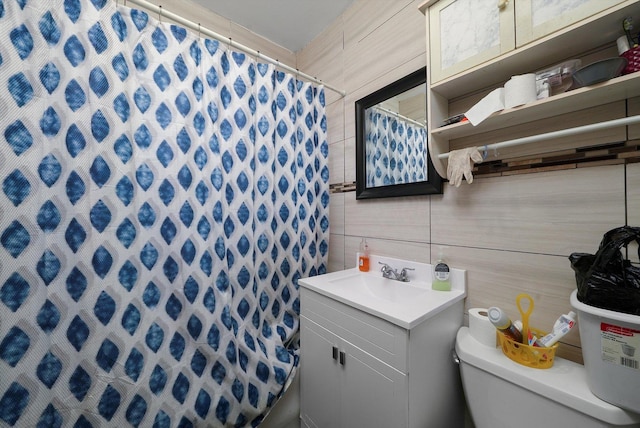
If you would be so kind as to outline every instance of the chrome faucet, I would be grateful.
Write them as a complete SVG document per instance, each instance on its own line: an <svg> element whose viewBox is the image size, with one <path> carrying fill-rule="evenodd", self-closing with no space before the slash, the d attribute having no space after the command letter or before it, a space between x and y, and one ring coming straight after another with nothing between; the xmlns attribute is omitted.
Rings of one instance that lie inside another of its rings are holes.
<svg viewBox="0 0 640 428"><path fill-rule="evenodd" d="M384 278L392 279L403 282L409 282L408 273L409 270L415 270L411 268L402 268L400 272L393 268L387 264L379 261L379 264L383 265L381 269L382 274Z"/></svg>

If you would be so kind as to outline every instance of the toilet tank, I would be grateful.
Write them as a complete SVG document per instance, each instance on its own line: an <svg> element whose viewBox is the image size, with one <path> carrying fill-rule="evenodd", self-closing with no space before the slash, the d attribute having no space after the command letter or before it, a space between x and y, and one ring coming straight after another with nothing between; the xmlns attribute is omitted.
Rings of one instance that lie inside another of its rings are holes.
<svg viewBox="0 0 640 428"><path fill-rule="evenodd" d="M556 357L552 368L546 369L534 369L519 364L506 357L499 348L485 346L471 337L468 327L462 327L457 333L455 349L459 359L462 380L466 401L476 428L538 428L542 426L594 428L611 427L640 427L640 415L621 409L603 401L594 396L588 388L585 369L582 365Z"/></svg>

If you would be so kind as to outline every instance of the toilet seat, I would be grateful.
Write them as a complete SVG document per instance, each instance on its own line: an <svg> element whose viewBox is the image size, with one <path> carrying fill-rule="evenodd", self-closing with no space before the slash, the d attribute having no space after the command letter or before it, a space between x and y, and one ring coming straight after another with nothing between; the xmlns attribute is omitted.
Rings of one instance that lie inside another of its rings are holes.
<svg viewBox="0 0 640 428"><path fill-rule="evenodd" d="M556 357L553 366L548 369L537 369L524 366L513 361L504 355L500 349L486 346L475 340L470 334L468 327L463 327L458 330L456 341L456 352L460 361L485 371L497 377L587 415L614 425L627 425L635 423L640 424L640 415L627 411L603 401L591 393L587 383L586 372L583 366L571 361Z"/></svg>

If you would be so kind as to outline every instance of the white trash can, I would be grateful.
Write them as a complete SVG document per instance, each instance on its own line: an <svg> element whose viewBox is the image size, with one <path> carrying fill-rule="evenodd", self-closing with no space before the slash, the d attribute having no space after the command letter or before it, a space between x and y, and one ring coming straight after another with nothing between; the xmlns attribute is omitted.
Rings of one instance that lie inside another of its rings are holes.
<svg viewBox="0 0 640 428"><path fill-rule="evenodd" d="M619 407L635 412L640 414L640 316L632 315L599 308L579 302L576 289L570 296L571 306L575 309L578 315L578 324L585 367L587 374L587 382L592 393L601 399Z"/></svg>

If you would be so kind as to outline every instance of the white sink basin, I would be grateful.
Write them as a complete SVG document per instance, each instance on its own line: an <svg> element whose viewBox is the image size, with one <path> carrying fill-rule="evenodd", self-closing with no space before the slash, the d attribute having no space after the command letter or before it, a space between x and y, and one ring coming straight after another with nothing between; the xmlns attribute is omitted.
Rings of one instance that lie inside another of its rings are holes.
<svg viewBox="0 0 640 428"><path fill-rule="evenodd" d="M301 286L382 318L406 329L410 329L455 303L466 297L466 271L457 269L451 269L452 290L447 292L431 290L431 265L377 256L371 256L370 262L373 269L365 273L355 268L298 280ZM381 277L378 261L386 263L398 271L404 267L415 269L409 272L409 282L402 282Z"/></svg>
<svg viewBox="0 0 640 428"><path fill-rule="evenodd" d="M380 275L370 275L362 273L354 269L354 272L348 275L334 279L328 281L331 287L337 287L344 288L343 292L352 294L356 297L380 299L386 301L396 303L408 303L417 298L429 292L424 283L417 286L417 282L401 282L390 279L384 278Z"/></svg>

